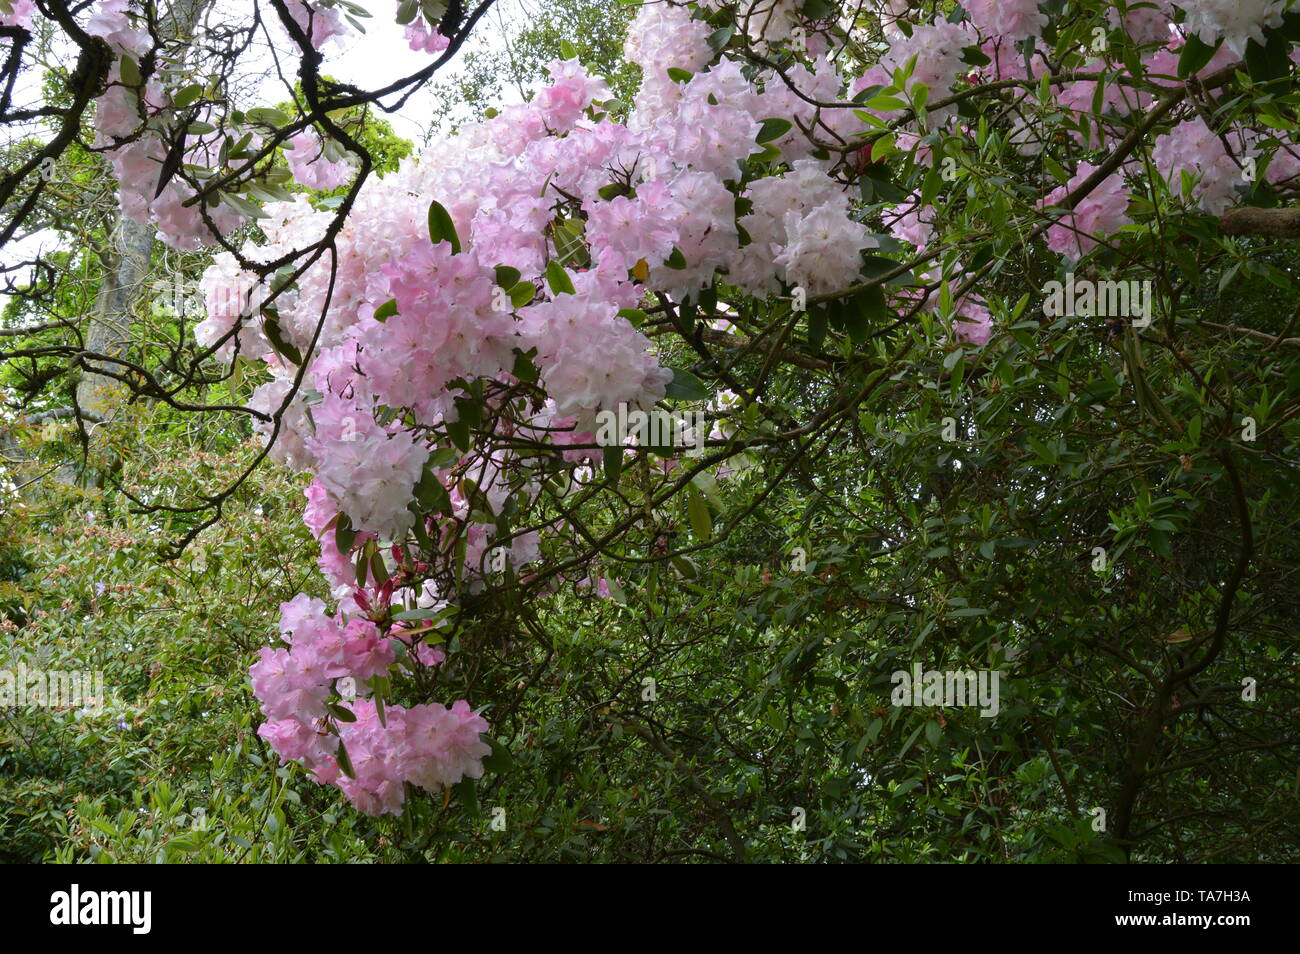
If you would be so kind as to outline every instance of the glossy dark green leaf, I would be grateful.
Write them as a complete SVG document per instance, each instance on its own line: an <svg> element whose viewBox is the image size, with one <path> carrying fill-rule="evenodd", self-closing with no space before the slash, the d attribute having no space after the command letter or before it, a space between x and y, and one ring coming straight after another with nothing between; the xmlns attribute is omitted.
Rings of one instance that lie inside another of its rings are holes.
<svg viewBox="0 0 1300 954"><path fill-rule="evenodd" d="M665 396L670 399L687 400L706 400L712 396L712 392L700 379L690 372L684 369L672 368L673 378L666 387Z"/></svg>
<svg viewBox="0 0 1300 954"><path fill-rule="evenodd" d="M428 215L428 221L430 240L435 245L446 240L451 246L453 254L460 254L461 246L454 223L449 213L443 205L434 199L430 204Z"/></svg>

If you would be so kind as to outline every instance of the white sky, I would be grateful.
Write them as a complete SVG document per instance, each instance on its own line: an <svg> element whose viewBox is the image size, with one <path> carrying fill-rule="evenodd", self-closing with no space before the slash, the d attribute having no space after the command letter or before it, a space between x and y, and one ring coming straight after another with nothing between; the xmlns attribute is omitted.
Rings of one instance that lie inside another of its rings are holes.
<svg viewBox="0 0 1300 954"><path fill-rule="evenodd" d="M404 29L395 23L395 5L385 0L371 0L370 6L373 16L364 22L367 32L346 38L341 55L337 44L326 50L326 68L330 75L364 89L381 88L426 66L435 55L412 51L405 40ZM474 33L460 53L436 74L433 84L444 83L455 77L464 50L486 40L499 47L501 32L498 24L518 6L518 0L498 0L494 7L476 26ZM427 89L414 96L398 114L385 114L398 134L419 143L432 121L432 98Z"/></svg>

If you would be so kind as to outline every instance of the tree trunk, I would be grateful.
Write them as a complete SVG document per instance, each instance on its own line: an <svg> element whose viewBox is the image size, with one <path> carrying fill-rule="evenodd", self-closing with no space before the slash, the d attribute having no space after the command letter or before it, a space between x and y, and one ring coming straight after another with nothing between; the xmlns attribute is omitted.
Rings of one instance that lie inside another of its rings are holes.
<svg viewBox="0 0 1300 954"><path fill-rule="evenodd" d="M116 357L125 354L130 342L131 307L141 297L148 274L154 229L152 225L138 223L119 212L111 239L112 245L108 267L98 294L96 307L91 317L86 338L86 351ZM109 376L88 371L82 375L76 390L76 402L83 418L93 424L109 420L126 395L126 385ZM120 374L121 367L103 361L98 366Z"/></svg>
<svg viewBox="0 0 1300 954"><path fill-rule="evenodd" d="M131 343L132 308L145 294L155 229L152 224L136 222L118 210L113 231L107 268L88 327L85 343L87 352L114 357L124 356ZM126 384L93 370L84 370L77 387L74 401L93 441L100 424L110 422L123 404L128 392ZM160 23L159 36L165 39L189 37L210 0L176 0ZM97 362L87 359L89 367L121 373L122 367L109 362ZM117 463L109 457L108 464L111 468Z"/></svg>

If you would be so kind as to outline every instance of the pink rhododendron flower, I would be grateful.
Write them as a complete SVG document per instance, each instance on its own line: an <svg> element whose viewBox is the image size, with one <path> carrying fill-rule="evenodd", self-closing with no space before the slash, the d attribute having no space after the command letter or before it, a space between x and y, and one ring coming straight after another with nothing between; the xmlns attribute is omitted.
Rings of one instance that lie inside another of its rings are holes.
<svg viewBox="0 0 1300 954"><path fill-rule="evenodd" d="M601 78L591 76L575 57L569 60L553 60L546 67L552 82L538 93L534 103L546 118L547 124L554 130L569 130L592 102L608 100L612 95L605 81Z"/></svg>
<svg viewBox="0 0 1300 954"><path fill-rule="evenodd" d="M959 315L954 324L954 330L958 340L981 346L987 343L992 333L992 317L986 306L973 301L969 301L962 304Z"/></svg>
<svg viewBox="0 0 1300 954"><path fill-rule="evenodd" d="M985 37L998 37L1014 41L1040 36L1048 21L1047 16L1039 10L1039 0L964 0L963 5L973 23Z"/></svg>
<svg viewBox="0 0 1300 954"><path fill-rule="evenodd" d="M329 160L324 157L319 137L311 132L303 132L291 138L285 148L285 156L295 180L308 188L323 191L329 191L348 181L352 173L352 167L345 160Z"/></svg>
<svg viewBox="0 0 1300 954"><path fill-rule="evenodd" d="M405 38L410 49L418 52L439 53L445 50L450 44L450 38L440 33L432 26L427 23L422 16L417 15L415 19L405 27Z"/></svg>
<svg viewBox="0 0 1300 954"><path fill-rule="evenodd" d="M146 31L134 28L128 15L130 4L129 0L100 0L86 24L85 30L88 35L100 37L116 52L139 56L148 50L151 44L151 39Z"/></svg>
<svg viewBox="0 0 1300 954"><path fill-rule="evenodd" d="M1172 4L1167 0L1136 0L1128 4L1127 10L1121 19L1118 9L1112 9L1107 12L1108 22L1112 28L1121 27L1137 44L1164 43L1170 39L1171 23L1173 13Z"/></svg>
<svg viewBox="0 0 1300 954"><path fill-rule="evenodd" d="M1186 14L1183 24L1184 30L1198 35L1203 43L1212 46L1222 40L1225 46L1239 57L1244 56L1247 42L1252 39L1262 45L1265 41L1263 29L1281 25L1283 13L1287 6L1286 0L1179 0L1178 5Z"/></svg>
<svg viewBox="0 0 1300 954"><path fill-rule="evenodd" d="M962 61L962 49L977 42L967 25L942 21L934 24L924 24L914 28L912 36L895 42L880 62L891 75L907 66L912 57L916 57L911 76L908 81L909 85L923 83L928 87L930 103L947 97L960 77L970 74L973 69ZM934 111L936 118L942 120L956 115L956 106L948 106Z"/></svg>
<svg viewBox="0 0 1300 954"><path fill-rule="evenodd" d="M773 262L784 269L789 284L804 288L810 296L827 293L849 286L860 272L862 264L861 253L867 249L878 247L878 241L867 234L866 226L853 220L841 203L829 202L803 214L792 211L786 214L785 226L788 244Z"/></svg>
<svg viewBox="0 0 1300 954"><path fill-rule="evenodd" d="M1244 181L1238 160L1257 154L1252 147L1238 148L1236 160L1226 149L1222 138L1207 126L1200 115L1175 126L1169 133L1159 138L1152 152L1152 162L1176 195L1181 193L1182 172L1198 177L1193 187L1193 195L1205 211L1215 215L1221 214L1238 201L1237 186Z"/></svg>
<svg viewBox="0 0 1300 954"><path fill-rule="evenodd" d="M598 577L595 582L595 593L603 599L612 599L612 594L607 579L603 577ZM592 588L594 582L588 577L577 582L576 589L581 590Z"/></svg>
<svg viewBox="0 0 1300 954"><path fill-rule="evenodd" d="M34 0L10 0L10 13L0 12L0 26L11 26L29 30L31 29L36 11Z"/></svg>
<svg viewBox="0 0 1300 954"><path fill-rule="evenodd" d="M1078 259L1097 246L1099 240L1110 236L1132 220L1127 216L1128 197L1122 178L1117 174L1111 174L1077 203L1072 212L1066 214L1047 230L1047 244L1053 251ZM1041 207L1049 207L1073 192L1096 171L1097 167L1082 161L1075 174L1065 186L1058 187L1041 200Z"/></svg>
<svg viewBox="0 0 1300 954"><path fill-rule="evenodd" d="M350 31L344 23L340 10L336 7L327 7L304 0L286 0L286 7L290 16L296 24L307 36L313 48L320 50L327 41L335 37L346 36Z"/></svg>

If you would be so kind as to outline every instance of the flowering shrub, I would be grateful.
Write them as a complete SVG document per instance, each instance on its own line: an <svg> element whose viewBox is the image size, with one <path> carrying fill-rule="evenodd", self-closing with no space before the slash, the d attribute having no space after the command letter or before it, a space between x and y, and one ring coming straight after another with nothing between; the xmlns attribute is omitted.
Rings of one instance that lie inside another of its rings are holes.
<svg viewBox="0 0 1300 954"><path fill-rule="evenodd" d="M1296 22L1281 0L1084 7L976 0L928 23L897 1L845 21L826 3L651 3L634 19L624 53L644 74L632 103L614 103L606 83L572 58L552 62L549 83L531 100L439 138L389 176L368 179L340 128L233 110L200 84L175 85L136 62L150 43L124 1L97 4L87 24L118 57L98 106L96 132L122 183L121 208L180 249L222 241L203 282L209 314L195 335L218 359L258 359L269 374L251 401L275 459L314 476L305 513L338 608L302 596L281 607L287 648L265 648L251 672L269 744L370 814L401 812L407 784L434 791L483 774L488 722L461 699L447 707L422 700L483 595L497 585L540 597L558 576L596 576L565 564L583 549L545 503L601 466L612 484L633 450L594 443L597 413L712 396L690 371L668 367L656 339L665 330L700 345L699 313L736 320L775 304L806 324L809 348L820 352L830 328L856 345L893 320L943 321L951 344L983 346L1024 311L972 289L1009 242L992 235L982 259L945 219L961 204L987 200L993 232L1008 223L1012 195L1035 240L1073 264L1181 201L1221 215L1259 182L1285 190L1298 169L1288 128L1242 112L1209 118L1185 102L1192 79L1207 90L1241 72L1262 85L1288 74ZM641 491L654 500L703 471L724 479L754 433L728 428L689 471L677 460ZM285 31L315 49L346 38L345 4L290 2ZM410 48L436 55L449 48L444 33L409 3L401 8ZM242 189L205 197L188 167L216 173L238 158L251 161ZM330 199L285 189L289 176L310 190L348 189L348 216L339 228ZM1042 158L1040 180L1014 183L1003 166L1028 155ZM691 510L695 532L708 538L707 503ZM224 239L256 221L259 233L237 245ZM1135 148L1135 129L1154 139L1149 155ZM277 143L289 171L268 159Z"/></svg>

